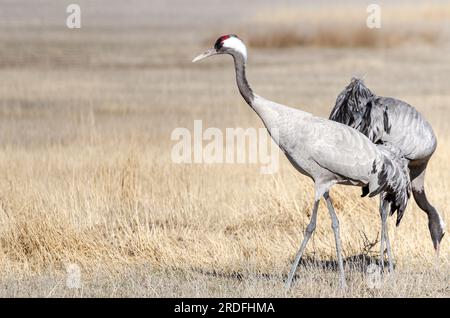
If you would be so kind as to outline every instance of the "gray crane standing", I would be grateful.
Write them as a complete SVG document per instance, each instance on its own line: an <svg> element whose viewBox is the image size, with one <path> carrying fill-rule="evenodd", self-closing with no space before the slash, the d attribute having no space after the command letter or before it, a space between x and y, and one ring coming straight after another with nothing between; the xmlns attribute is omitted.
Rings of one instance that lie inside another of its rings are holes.
<svg viewBox="0 0 450 318"><path fill-rule="evenodd" d="M439 257L439 246L445 232L445 225L439 213L429 202L425 194L424 183L425 172L429 161L437 146L437 141L431 126L418 111L408 104L398 99L378 96L368 89L362 80L357 78L352 78L351 82L338 96L334 107L330 115L330 119L350 126L358 130L368 137L372 142L390 144L400 150L401 154L409 161L410 176L413 195L417 204L428 215L428 225L437 258Z"/></svg>
<svg viewBox="0 0 450 318"><path fill-rule="evenodd" d="M247 81L245 70L247 58L247 50L245 44L235 35L226 35L219 38L215 43L214 47L194 58L193 62L218 54L228 54L233 57L236 75L237 85L243 98L262 120L272 138L276 134L277 138L273 138L292 164L299 172L309 177L314 181L315 189L315 195L311 218L285 285L290 288L296 270L309 239L315 229L318 208L320 199L324 197L332 222L332 228L334 233L339 270L339 281L342 288L346 286L341 248L341 243L339 231L339 222L329 195L330 188L336 184L368 186L369 196L381 194L380 210L381 214L383 237L387 237L386 219L388 212L397 212L397 222L400 222L410 194L410 184L407 163L392 147L374 144L364 135L355 129L337 122L314 116L309 113L273 102L254 94ZM391 265L389 241L387 239L388 256Z"/></svg>

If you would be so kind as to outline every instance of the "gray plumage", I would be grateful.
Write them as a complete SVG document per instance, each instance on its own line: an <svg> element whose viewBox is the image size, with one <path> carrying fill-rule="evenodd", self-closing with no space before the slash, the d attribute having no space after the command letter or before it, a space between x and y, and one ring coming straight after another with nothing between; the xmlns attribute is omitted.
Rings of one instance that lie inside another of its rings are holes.
<svg viewBox="0 0 450 318"><path fill-rule="evenodd" d="M381 171L391 172L392 174L384 178L390 191L383 191L381 194L381 200L390 203L390 212L391 216L397 210L397 217L396 226L399 225L405 211L407 202L410 196L411 189L410 184L408 164L408 160L404 158L398 148L396 148L389 144L377 144L378 149L384 153L390 160L383 162L383 166ZM392 165L390 169L386 168L385 165L389 166Z"/></svg>
<svg viewBox="0 0 450 318"><path fill-rule="evenodd" d="M437 210L429 203L425 194L424 183L425 172L429 161L437 146L437 141L431 126L418 111L408 104L398 99L378 96L366 87L363 81L357 78L353 78L348 86L338 96L334 107L330 115L330 119L350 126L358 130L368 137L372 142L388 144L398 149L401 155L408 160L413 195L418 206L427 214L429 222L429 229L434 247L438 256L440 243L445 231L445 225Z"/></svg>
<svg viewBox="0 0 450 318"><path fill-rule="evenodd" d="M388 147L374 144L363 134L355 129L340 123L326 119L317 117L309 113L273 102L254 94L246 79L245 66L247 57L245 45L234 34L220 37L213 48L195 58L194 62L215 54L230 54L234 59L237 85L241 94L245 100L261 119L270 134L292 164L299 172L311 178L315 185L315 197L311 220L306 229L304 238L296 257L286 284L290 286L297 267L309 239L315 228L319 200L323 197L326 202L331 219L336 243L336 250L340 273L340 285L345 287L345 281L339 231L339 222L329 195L330 188L335 184L343 184L367 187L369 196L381 193L381 201L380 210L383 216L387 215L387 209L391 206L391 213L397 210L399 222L408 202L410 187L408 168L392 147ZM384 222L382 227L387 236Z"/></svg>

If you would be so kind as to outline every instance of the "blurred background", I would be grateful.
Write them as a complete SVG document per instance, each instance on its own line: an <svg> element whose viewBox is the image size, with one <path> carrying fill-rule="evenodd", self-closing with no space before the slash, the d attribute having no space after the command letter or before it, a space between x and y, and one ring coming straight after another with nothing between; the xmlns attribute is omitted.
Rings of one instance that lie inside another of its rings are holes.
<svg viewBox="0 0 450 318"><path fill-rule="evenodd" d="M213 91L227 92L231 102L238 103L241 99L235 92L232 69L226 59L217 59L194 67L190 62L193 56L212 45L220 34L237 33L249 45L250 59L249 77L255 90L270 98L293 106L298 105L309 111L325 116L338 93L354 74L366 78L368 86L381 95L395 95L403 98L420 108L431 104L423 98L447 98L443 74L448 74L447 56L449 44L450 5L445 1L378 1L381 8L381 29L370 29L366 27L367 7L373 1L336 1L331 4L326 1L226 1L138 1L80 1L82 28L69 30L66 26L66 9L71 1L50 1L2 0L0 14L0 65L4 79L1 109L3 113L37 110L43 117L50 108L53 116L67 116L66 110L76 107L82 113L86 107L101 117L110 111L125 112L130 110L149 113L158 118L168 120L166 113L173 115L174 125L164 125L168 129L178 125L177 120L183 108L189 104L186 121L206 112L200 104L209 99L206 93ZM25 142L32 136L35 143L42 127L53 134L42 138L67 138L63 134L74 134L70 125L53 129L60 122L45 123L38 129L9 132L15 142ZM198 74L211 73L210 69L214 70L215 80L206 86L202 84ZM155 111L161 100L171 95L162 110ZM228 109L231 113L242 112L243 106ZM433 108L442 113L444 105L440 103ZM207 113L217 105L209 103ZM232 118L219 118L236 124ZM1 125L3 132L9 128ZM119 100L126 100L125 106Z"/></svg>

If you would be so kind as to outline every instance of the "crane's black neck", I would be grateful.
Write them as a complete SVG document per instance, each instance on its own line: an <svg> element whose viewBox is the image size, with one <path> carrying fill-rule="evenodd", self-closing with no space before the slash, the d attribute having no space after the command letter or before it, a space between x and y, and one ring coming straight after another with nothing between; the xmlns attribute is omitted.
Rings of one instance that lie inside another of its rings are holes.
<svg viewBox="0 0 450 318"><path fill-rule="evenodd" d="M237 85L242 96L247 103L252 106L254 98L254 94L247 80L246 75L246 59L241 53L237 52L232 52L231 54L233 57L235 66L236 76Z"/></svg>

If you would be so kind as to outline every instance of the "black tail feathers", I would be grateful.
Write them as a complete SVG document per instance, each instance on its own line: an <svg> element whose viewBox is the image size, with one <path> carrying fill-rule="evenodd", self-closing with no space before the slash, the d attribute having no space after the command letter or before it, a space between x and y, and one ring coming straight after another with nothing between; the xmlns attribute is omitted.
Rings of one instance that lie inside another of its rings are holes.
<svg viewBox="0 0 450 318"><path fill-rule="evenodd" d="M397 211L397 220L396 225L398 226L404 214L411 192L411 187L408 164L408 160L403 157L398 149L388 144L378 144L376 148L380 149L384 156L376 165L375 163L373 172L376 177L376 186L369 187L372 191L363 188L363 195L369 194L370 197L380 193L382 201L388 201L390 208L389 214L392 215Z"/></svg>
<svg viewBox="0 0 450 318"><path fill-rule="evenodd" d="M335 121L348 125L356 129L368 137L372 142L376 143L380 141L384 132L389 132L390 126L388 112L386 106L378 103L379 97L368 88L360 78L353 77L351 81L339 95L336 100L335 105L330 115L329 119Z"/></svg>
<svg viewBox="0 0 450 318"><path fill-rule="evenodd" d="M328 119L343 123L361 131L363 130L368 123L363 122L370 118L370 107L376 97L376 95L369 90L361 79L353 77L351 81L339 95L336 100L335 105Z"/></svg>

